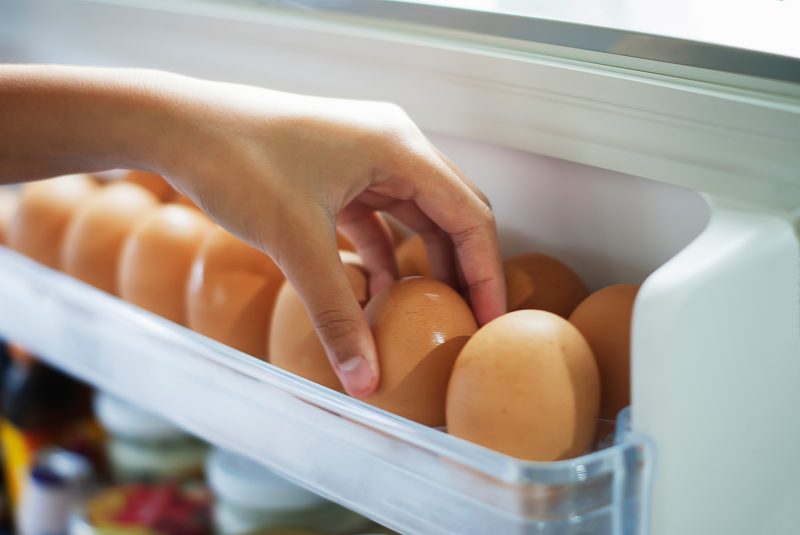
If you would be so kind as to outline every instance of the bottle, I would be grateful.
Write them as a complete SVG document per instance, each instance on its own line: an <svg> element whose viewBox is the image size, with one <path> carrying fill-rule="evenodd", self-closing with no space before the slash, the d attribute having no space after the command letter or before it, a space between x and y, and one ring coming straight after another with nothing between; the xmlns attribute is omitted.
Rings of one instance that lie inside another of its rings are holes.
<svg viewBox="0 0 800 535"><path fill-rule="evenodd" d="M91 488L93 470L90 462L81 455L57 448L40 452L28 476L21 499L17 523L20 535L53 535L66 533L70 517L87 498Z"/></svg>

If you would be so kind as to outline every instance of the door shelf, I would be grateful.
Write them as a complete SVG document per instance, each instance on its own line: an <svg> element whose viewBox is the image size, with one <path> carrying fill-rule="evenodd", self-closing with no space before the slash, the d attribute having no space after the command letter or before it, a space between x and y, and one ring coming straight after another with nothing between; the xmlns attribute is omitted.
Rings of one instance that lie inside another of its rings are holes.
<svg viewBox="0 0 800 535"><path fill-rule="evenodd" d="M250 456L297 483L403 533L499 533L618 534L635 532L646 500L650 450L646 440L625 434L615 446L572 460L553 463L523 462L396 416L300 378L149 313L0 246L0 336L21 343L52 364L92 384L160 414L209 442Z"/></svg>

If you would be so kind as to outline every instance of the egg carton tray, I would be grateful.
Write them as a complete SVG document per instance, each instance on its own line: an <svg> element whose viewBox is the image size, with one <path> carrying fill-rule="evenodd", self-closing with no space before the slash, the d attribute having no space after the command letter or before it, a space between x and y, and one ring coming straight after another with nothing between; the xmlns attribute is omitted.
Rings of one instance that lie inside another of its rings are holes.
<svg viewBox="0 0 800 535"><path fill-rule="evenodd" d="M567 461L543 463L521 461L478 446L396 416L310 382L149 313L54 270L42 266L6 248L0 247L0 336L24 345L53 365L100 388L160 414L207 441L251 457L293 481L402 533L616 535L639 533L647 508L652 448L645 439L623 431L611 447Z"/></svg>

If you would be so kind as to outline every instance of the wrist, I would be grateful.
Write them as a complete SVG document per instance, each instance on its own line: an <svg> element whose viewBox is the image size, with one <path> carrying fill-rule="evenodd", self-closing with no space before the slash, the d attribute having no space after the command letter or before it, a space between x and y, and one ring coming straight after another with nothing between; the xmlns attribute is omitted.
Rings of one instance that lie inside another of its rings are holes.
<svg viewBox="0 0 800 535"><path fill-rule="evenodd" d="M117 135L124 140L126 159L131 160L129 166L146 170L168 174L173 170L191 131L187 115L182 109L185 105L186 98L182 89L189 79L172 73L152 70L132 70L124 73L122 82L127 90L123 92L125 101L120 107L131 110L132 116L129 121L123 121L119 123Z"/></svg>

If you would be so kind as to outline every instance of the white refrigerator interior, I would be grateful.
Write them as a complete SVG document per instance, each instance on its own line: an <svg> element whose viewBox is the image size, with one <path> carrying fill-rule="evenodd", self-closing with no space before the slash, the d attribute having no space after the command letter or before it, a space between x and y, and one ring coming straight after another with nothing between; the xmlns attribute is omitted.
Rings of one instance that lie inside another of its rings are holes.
<svg viewBox="0 0 800 535"><path fill-rule="evenodd" d="M514 460L386 413L293 376L135 308L5 250L0 251L0 335L26 344L54 363L109 391L156 411L207 440L256 459L295 481L404 533L683 534L794 534L800 490L800 275L800 59L776 56L774 35L762 59L755 52L732 69L715 71L703 63L665 61L660 40L634 39L643 52L635 58L625 38L615 47L581 47L475 29L481 13L455 10L453 20L465 27L449 29L413 20L412 2L232 2L192 0L19 0L0 6L0 60L162 68L193 75L306 93L397 102L491 199L497 216L504 256L533 250L553 255L574 268L593 290L619 282L642 283L633 318L631 427L613 447L572 460L548 464ZM509 20L509 28L526 28L521 15ZM775 77L759 72L775 64Z"/></svg>

